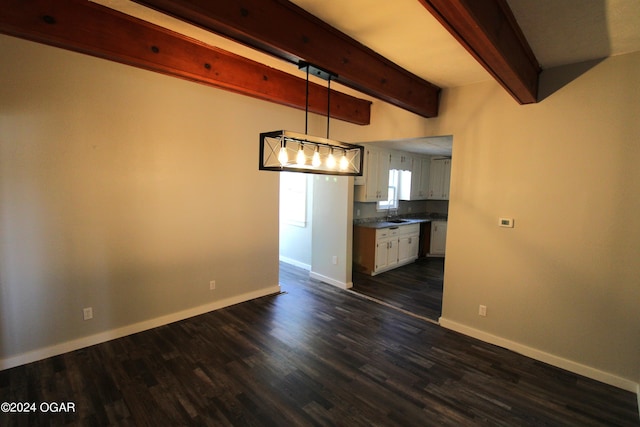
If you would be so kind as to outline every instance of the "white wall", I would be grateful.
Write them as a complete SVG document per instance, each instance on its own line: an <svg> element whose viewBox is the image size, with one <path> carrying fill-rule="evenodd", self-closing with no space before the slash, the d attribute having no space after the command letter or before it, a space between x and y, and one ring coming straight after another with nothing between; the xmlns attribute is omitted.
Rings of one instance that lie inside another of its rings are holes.
<svg viewBox="0 0 640 427"><path fill-rule="evenodd" d="M640 380L640 175L640 52L607 59L536 105L519 106L495 83L484 83L444 92L440 119L433 121L433 133L454 135L454 139L442 324L634 391ZM572 66L543 73L543 90L562 81ZM499 216L515 217L515 229L497 227ZM478 304L487 305L487 317L478 317Z"/></svg>
<svg viewBox="0 0 640 427"><path fill-rule="evenodd" d="M280 260L307 270L311 269L312 255L313 200L314 196L313 189L313 176L308 174L297 173L293 173L306 181L306 222L304 226L288 222L286 212L287 206L284 206L283 193L286 189L282 187L286 181L281 179L280 184L280 217L279 248Z"/></svg>
<svg viewBox="0 0 640 427"><path fill-rule="evenodd" d="M312 243L312 254L311 277L341 288L349 288L353 286L352 280L353 210L353 178L322 175L314 175L313 183L314 187L314 194L313 213L314 221Z"/></svg>

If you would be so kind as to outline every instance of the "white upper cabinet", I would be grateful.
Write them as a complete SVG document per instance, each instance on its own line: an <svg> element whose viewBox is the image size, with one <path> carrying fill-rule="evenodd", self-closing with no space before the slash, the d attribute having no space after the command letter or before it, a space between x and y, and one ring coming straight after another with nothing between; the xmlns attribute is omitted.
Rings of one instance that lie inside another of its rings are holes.
<svg viewBox="0 0 640 427"><path fill-rule="evenodd" d="M451 158L435 158L423 155L418 155L400 151L389 151L377 148L365 148L364 156L363 177L356 177L355 184L355 202L377 202L386 200L388 196L389 178L389 171L393 169L402 171L399 185L398 198L402 200L412 201L417 200L448 200L451 170Z"/></svg>
<svg viewBox="0 0 640 427"><path fill-rule="evenodd" d="M441 159L433 158L430 162L429 180L428 185L429 190L427 198L433 200L449 200L449 192L451 169L451 159Z"/></svg>
<svg viewBox="0 0 640 427"><path fill-rule="evenodd" d="M391 154L390 169L403 170L412 170L412 157L407 152L397 151L392 151Z"/></svg>
<svg viewBox="0 0 640 427"><path fill-rule="evenodd" d="M389 172L391 159L391 155L389 151L375 149L369 148L365 148L363 179L357 182L363 185L356 185L354 197L355 201L362 202L375 202L388 199Z"/></svg>
<svg viewBox="0 0 640 427"><path fill-rule="evenodd" d="M423 200L427 199L429 188L429 184L430 158L426 157L414 156L412 158L411 188L409 200Z"/></svg>

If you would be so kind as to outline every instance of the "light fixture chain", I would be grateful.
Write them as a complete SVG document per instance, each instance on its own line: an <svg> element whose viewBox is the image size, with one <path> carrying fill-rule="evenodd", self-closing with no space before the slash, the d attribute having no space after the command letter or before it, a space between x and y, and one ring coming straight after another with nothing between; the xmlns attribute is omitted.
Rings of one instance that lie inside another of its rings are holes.
<svg viewBox="0 0 640 427"><path fill-rule="evenodd" d="M308 121L309 99L309 68L307 65L306 70L306 88L305 109L305 135L308 134Z"/></svg>
<svg viewBox="0 0 640 427"><path fill-rule="evenodd" d="M329 75L328 80L328 86L327 105L327 129L326 138L329 139L329 133L330 113L330 97L331 91L330 87L331 81L331 75Z"/></svg>

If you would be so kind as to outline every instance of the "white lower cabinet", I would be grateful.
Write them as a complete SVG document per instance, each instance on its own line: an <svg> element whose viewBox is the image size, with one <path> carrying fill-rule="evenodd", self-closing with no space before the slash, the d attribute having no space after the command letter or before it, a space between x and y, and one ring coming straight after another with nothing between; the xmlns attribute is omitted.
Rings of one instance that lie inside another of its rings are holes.
<svg viewBox="0 0 640 427"><path fill-rule="evenodd" d="M412 223L390 227L379 228L364 226L354 226L354 253L353 260L355 268L367 274L374 275L414 261L418 258L420 235L420 223Z"/></svg>
<svg viewBox="0 0 640 427"><path fill-rule="evenodd" d="M375 262L374 272L380 271L388 269L398 263L398 233L399 227L393 227L391 228L384 228L376 230L376 239Z"/></svg>
<svg viewBox="0 0 640 427"><path fill-rule="evenodd" d="M403 264L413 261L418 258L419 244L419 232L409 235L401 236L398 241L398 263Z"/></svg>
<svg viewBox="0 0 640 427"><path fill-rule="evenodd" d="M419 224L411 224L407 225L387 228L377 230L376 235L376 252L375 257L376 261L373 274L376 274L414 261L418 258L419 236Z"/></svg>
<svg viewBox="0 0 640 427"><path fill-rule="evenodd" d="M445 255L446 245L447 221L432 221L431 226L430 253L430 255Z"/></svg>

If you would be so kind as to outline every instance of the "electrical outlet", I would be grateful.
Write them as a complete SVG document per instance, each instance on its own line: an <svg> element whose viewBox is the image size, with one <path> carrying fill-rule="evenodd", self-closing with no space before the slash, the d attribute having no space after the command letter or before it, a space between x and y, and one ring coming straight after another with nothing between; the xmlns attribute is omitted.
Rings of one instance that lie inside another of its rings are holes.
<svg viewBox="0 0 640 427"><path fill-rule="evenodd" d="M212 290L216 289L216 282L215 280L211 280L209 285L209 289Z"/></svg>
<svg viewBox="0 0 640 427"><path fill-rule="evenodd" d="M89 320L93 318L93 314L92 307L85 307L87 308L83 308L83 320Z"/></svg>
<svg viewBox="0 0 640 427"><path fill-rule="evenodd" d="M487 307L484 305L479 305L479 310L478 312L479 316L486 317L487 315Z"/></svg>
<svg viewBox="0 0 640 427"><path fill-rule="evenodd" d="M332 259L332 263L333 265L337 265L338 263L338 258L337 256L333 256Z"/></svg>

